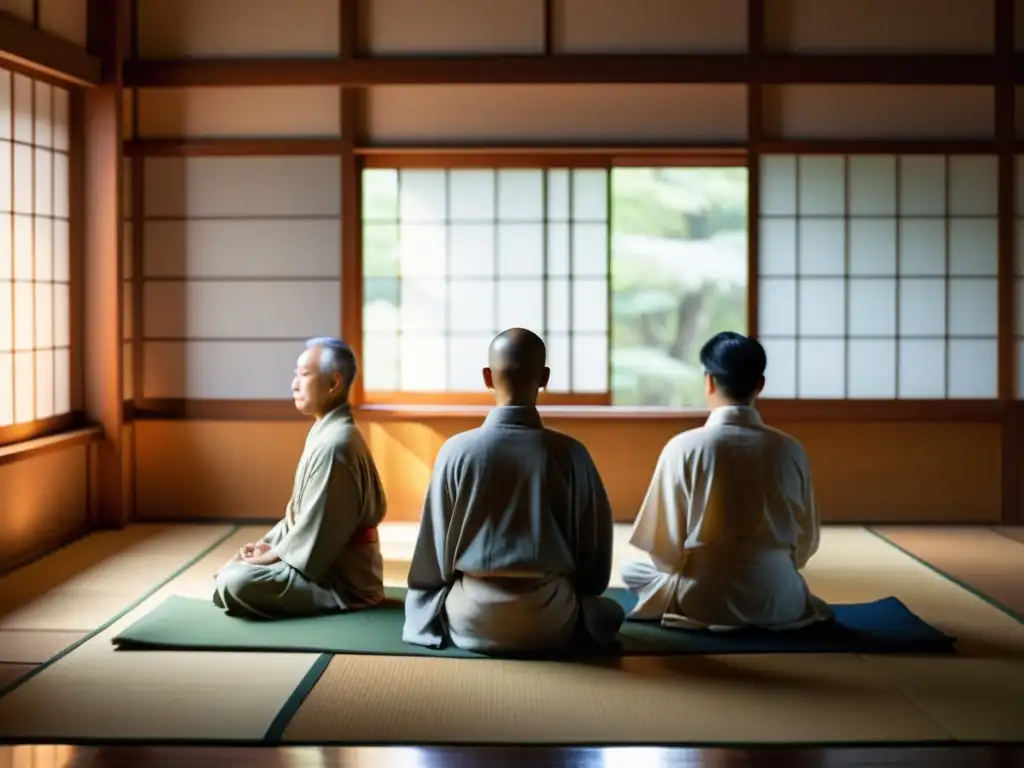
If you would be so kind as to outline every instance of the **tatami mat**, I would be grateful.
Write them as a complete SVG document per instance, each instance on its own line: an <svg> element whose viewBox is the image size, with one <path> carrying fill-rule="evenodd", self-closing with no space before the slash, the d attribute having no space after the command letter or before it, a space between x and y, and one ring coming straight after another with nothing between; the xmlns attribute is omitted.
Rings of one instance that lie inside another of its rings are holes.
<svg viewBox="0 0 1024 768"><path fill-rule="evenodd" d="M1024 664L1019 660L971 658L907 658L868 656L866 660L876 673L900 691L933 721L952 734L955 739L967 741L1024 741Z"/></svg>
<svg viewBox="0 0 1024 768"><path fill-rule="evenodd" d="M807 570L808 581L821 596L836 602L867 601L894 594L930 623L960 638L961 657L946 659L841 655L784 655L624 659L602 665L357 656L336 656L284 732L288 742L637 743L822 742L964 740L1020 740L1024 733L1024 626L862 528L826 528L820 551ZM264 532L261 527L240 530L128 613L0 699L0 738L50 741L100 739L259 742L317 660L314 654L116 652L109 639L171 594L208 598L213 574L239 546ZM210 535L187 544L189 526L160 532L185 536L159 545L145 536L138 545L176 565L135 576L137 599L225 532L220 528L202 528ZM397 525L382 530L388 584L403 585L417 527ZM65 602L49 599L49 606L21 603L21 624L52 625ZM89 577L93 595L107 589L124 563L141 561L132 557ZM639 555L627 545L629 529L616 530L616 584L621 563ZM65 585L63 601L88 592L77 579ZM117 608L92 626L100 626L133 601L127 596Z"/></svg>
<svg viewBox="0 0 1024 768"><path fill-rule="evenodd" d="M33 664L5 663L0 663L0 690L4 689L33 670L37 666Z"/></svg>
<svg viewBox="0 0 1024 768"><path fill-rule="evenodd" d="M993 529L998 533L1019 542L1024 543L1024 526L1011 527L1009 526L1001 526Z"/></svg>
<svg viewBox="0 0 1024 768"><path fill-rule="evenodd" d="M191 558L229 531L230 526L179 525L139 525L118 531L98 533L81 540L0 580L0 630L67 631L91 631L117 614L155 584L169 576Z"/></svg>
<svg viewBox="0 0 1024 768"><path fill-rule="evenodd" d="M0 631L0 663L24 663L37 664L47 661L82 638L87 633L80 631L43 631L21 630Z"/></svg>
<svg viewBox="0 0 1024 768"><path fill-rule="evenodd" d="M620 667L573 664L336 656L284 736L288 742L493 743L608 744L700 742L902 740L949 739L949 735L881 679L858 656L812 656L786 659L781 656L756 656L623 659Z"/></svg>
<svg viewBox="0 0 1024 768"><path fill-rule="evenodd" d="M165 740L225 740L260 741L276 715L316 659L316 654L134 653L114 651L110 638L172 594L208 598L213 574L245 543L261 535L263 528L238 531L135 608L64 657L49 666L0 699L0 739L77 741L95 739ZM178 568L201 551L200 545L187 552L179 550ZM153 587L156 580L150 577L140 591Z"/></svg>
<svg viewBox="0 0 1024 768"><path fill-rule="evenodd" d="M984 527L914 527L878 526L872 529L907 552L1024 618L1024 547L1017 541Z"/></svg>
<svg viewBox="0 0 1024 768"><path fill-rule="evenodd" d="M974 680L960 673L953 658L923 690L915 673L934 659L816 655L626 659L616 668L566 664L336 657L284 733L288 742L374 741L391 742L541 742L545 743L788 742L906 741L937 739L1019 739L1024 737L1024 723L1001 717L978 720L978 699L999 692L998 705L1019 713L1024 687L1015 695L1011 681L1020 664L1009 660L977 671L985 676ZM820 551L807 571L808 581L821 596L836 602L868 601L894 593L929 622L969 640L977 654L990 647L981 641L1001 636L1009 648L1024 648L1024 627L861 528L830 528L824 532ZM624 543L627 529L618 531L617 560L630 560L638 554ZM969 686L959 697L952 694L960 684Z"/></svg>

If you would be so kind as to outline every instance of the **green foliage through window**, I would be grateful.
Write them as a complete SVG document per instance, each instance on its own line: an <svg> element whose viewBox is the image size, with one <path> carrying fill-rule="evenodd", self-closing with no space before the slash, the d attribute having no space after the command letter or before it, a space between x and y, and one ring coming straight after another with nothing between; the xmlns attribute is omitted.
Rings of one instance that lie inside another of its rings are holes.
<svg viewBox="0 0 1024 768"><path fill-rule="evenodd" d="M745 332L747 325L747 169L742 167L708 168L617 168L612 171L611 198L612 237L611 334L612 400L617 406L703 407L703 379L699 359L700 346L710 336L722 330Z"/></svg>

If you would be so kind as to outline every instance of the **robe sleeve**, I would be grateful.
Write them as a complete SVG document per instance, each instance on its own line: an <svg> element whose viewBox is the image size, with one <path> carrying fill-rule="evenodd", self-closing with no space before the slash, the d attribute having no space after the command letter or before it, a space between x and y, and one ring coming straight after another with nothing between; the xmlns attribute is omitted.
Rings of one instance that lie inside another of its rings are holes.
<svg viewBox="0 0 1024 768"><path fill-rule="evenodd" d="M803 518L798 520L800 531L794 551L794 564L798 570L803 569L809 560L817 552L820 541L820 517L812 482L809 464L805 456L801 455L799 465L802 477L802 490L801 507L803 511Z"/></svg>
<svg viewBox="0 0 1024 768"><path fill-rule="evenodd" d="M436 648L444 647L447 632L444 621L444 604L454 579L452 562L447 553L447 533L452 517L454 495L451 491L449 465L443 448L435 462L422 513L418 535L409 571L402 639L407 643Z"/></svg>
<svg viewBox="0 0 1024 768"><path fill-rule="evenodd" d="M612 566L614 527L612 510L603 481L591 457L587 453L582 462L581 497L577 514L577 529L579 533L579 541L577 545L577 572L575 576L575 589L579 595L594 596L602 594L608 587Z"/></svg>
<svg viewBox="0 0 1024 768"><path fill-rule="evenodd" d="M677 447L670 443L662 451L635 522L630 541L631 545L647 553L657 568L664 572L676 572L681 568L686 556L685 544L688 528L688 506L683 479L680 475L681 468L685 463Z"/></svg>
<svg viewBox="0 0 1024 768"><path fill-rule="evenodd" d="M335 457L333 451L324 451L312 457L308 476L301 490L295 516L295 524L272 550L277 557L313 582L321 582L360 526L362 511L361 493L354 474L349 466Z"/></svg>
<svg viewBox="0 0 1024 768"><path fill-rule="evenodd" d="M259 543L264 543L273 547L281 541L285 534L286 520L282 519L269 530L259 541Z"/></svg>

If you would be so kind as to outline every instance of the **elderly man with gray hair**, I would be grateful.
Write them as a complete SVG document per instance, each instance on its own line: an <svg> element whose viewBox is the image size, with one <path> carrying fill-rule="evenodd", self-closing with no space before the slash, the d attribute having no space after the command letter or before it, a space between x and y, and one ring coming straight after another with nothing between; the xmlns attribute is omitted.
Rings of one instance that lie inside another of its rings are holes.
<svg viewBox="0 0 1024 768"><path fill-rule="evenodd" d="M353 610L373 606L384 601L383 563L376 529L386 515L386 499L376 465L361 434L355 424L347 398L358 369L355 357L349 346L333 338L313 338L306 343L306 349L298 359L291 390L297 411L314 419L295 476L293 489L282 519L258 542L247 544L216 574L213 602L229 614L252 619L277 619Z"/></svg>

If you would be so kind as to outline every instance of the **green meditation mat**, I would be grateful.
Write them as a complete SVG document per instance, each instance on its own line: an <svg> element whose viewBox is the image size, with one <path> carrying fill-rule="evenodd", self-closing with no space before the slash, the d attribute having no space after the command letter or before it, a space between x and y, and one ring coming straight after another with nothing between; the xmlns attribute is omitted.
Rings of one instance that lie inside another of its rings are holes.
<svg viewBox="0 0 1024 768"><path fill-rule="evenodd" d="M489 658L483 655L455 648L431 649L402 642L404 588L387 588L388 604L359 612L274 621L253 621L228 616L209 601L173 596L111 640L119 650L213 650L237 652L301 652L466 658ZM575 649L558 654L562 657L582 655L617 656L758 653L953 653L955 640L919 619L897 599L891 597L871 603L833 606L835 620L798 630L779 632L763 630L723 633L666 629L656 622L627 621L620 630L620 647L598 650ZM635 597L626 589L610 589L604 594L620 603L628 613L635 604Z"/></svg>

